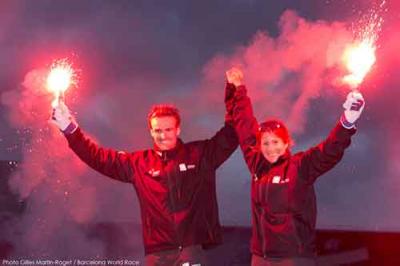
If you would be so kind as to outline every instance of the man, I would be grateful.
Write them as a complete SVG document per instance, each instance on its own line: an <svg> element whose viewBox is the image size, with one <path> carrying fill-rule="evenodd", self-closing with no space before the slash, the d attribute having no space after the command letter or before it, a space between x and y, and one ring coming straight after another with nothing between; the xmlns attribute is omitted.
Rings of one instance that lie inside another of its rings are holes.
<svg viewBox="0 0 400 266"><path fill-rule="evenodd" d="M228 107L225 119L225 125L210 139L185 143L179 138L180 130L180 116L176 107L169 105L157 105L152 108L148 116L148 123L151 135L154 142L154 148L150 149L128 153L101 148L84 134L72 117L67 107L63 102L53 110L53 121L64 134L68 141L70 147L79 157L83 161L98 172L117 180L133 184L140 202L146 265L205 265L205 255L203 249L223 242L217 207L215 174L216 170L234 151L238 145L237 137L234 129L231 125L231 112L233 87L226 85L225 101Z"/></svg>

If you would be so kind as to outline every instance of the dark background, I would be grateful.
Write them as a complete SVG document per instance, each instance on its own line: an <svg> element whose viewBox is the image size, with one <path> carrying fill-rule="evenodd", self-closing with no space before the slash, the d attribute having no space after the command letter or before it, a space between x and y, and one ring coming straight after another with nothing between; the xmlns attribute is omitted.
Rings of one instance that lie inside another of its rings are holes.
<svg viewBox="0 0 400 266"><path fill-rule="evenodd" d="M66 142L56 129L48 124L51 96L43 87L43 76L54 59L68 57L78 71L78 85L67 92L67 102L81 127L104 146L127 150L143 149L152 145L146 122L146 115L152 104L166 102L176 104L182 113L182 139L186 141L210 137L223 123L223 109L224 71L234 65L243 69L257 117L262 120L268 117L277 117L287 122L296 142L293 151L303 150L322 141L342 113L342 105L348 90L336 82L340 75L338 52L365 23L364 15L379 14L384 20L377 44L377 62L360 88L367 103L351 146L338 166L318 180L316 187L318 198L318 229L325 229L388 232L400 232L398 203L400 189L399 102L399 38L396 30L399 26L400 4L396 1L388 1L380 8L381 1L347 0L261 1L256 0L212 1L5 1L0 1L0 124L0 160L20 162L13 175L4 182L15 195L15 201L23 202L23 211L10 211L2 222L2 236L16 245L16 255L33 254L49 255L67 254L95 256L104 251L104 245L82 233L81 226L99 223L140 223L138 204L132 187L102 177L78 161L68 148ZM238 150L218 171L218 196L222 223L227 226L250 226L249 175ZM140 231L130 240L141 247L141 236Z"/></svg>

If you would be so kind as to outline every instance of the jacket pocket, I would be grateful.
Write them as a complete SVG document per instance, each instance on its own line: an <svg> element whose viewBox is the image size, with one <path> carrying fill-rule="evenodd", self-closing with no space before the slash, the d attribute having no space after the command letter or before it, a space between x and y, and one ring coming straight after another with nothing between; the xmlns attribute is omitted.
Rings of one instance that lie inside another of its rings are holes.
<svg viewBox="0 0 400 266"><path fill-rule="evenodd" d="M267 207L268 212L276 214L283 214L288 213L289 209L289 182L283 183L262 182L258 184L258 188L257 193L258 198L257 202L261 203L261 205Z"/></svg>
<svg viewBox="0 0 400 266"><path fill-rule="evenodd" d="M265 236L267 239L266 251L267 253L279 256L284 256L297 255L301 252L302 244L297 231L294 219L292 214L269 214L267 213L264 218L265 218Z"/></svg>
<svg viewBox="0 0 400 266"><path fill-rule="evenodd" d="M280 213L288 213L289 209L289 184L288 182L286 183L277 183L279 184L271 183L269 186L268 196L267 199L270 210L273 213L279 214Z"/></svg>
<svg viewBox="0 0 400 266"><path fill-rule="evenodd" d="M190 205L193 198L197 193L200 187L199 180L197 170L198 169L186 168L191 165L180 164L176 173L171 183L170 192L170 197L174 204L173 209L175 211L180 211L186 209Z"/></svg>

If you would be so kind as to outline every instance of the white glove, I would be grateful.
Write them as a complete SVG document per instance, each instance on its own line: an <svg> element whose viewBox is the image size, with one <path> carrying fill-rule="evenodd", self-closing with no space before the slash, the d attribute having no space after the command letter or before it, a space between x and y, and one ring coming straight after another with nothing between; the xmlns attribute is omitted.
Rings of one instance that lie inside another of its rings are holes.
<svg viewBox="0 0 400 266"><path fill-rule="evenodd" d="M343 105L344 110L344 114L341 119L342 125L346 128L350 128L354 127L355 122L358 120L365 106L365 102L363 97L361 93L356 91L355 91L348 93L346 100Z"/></svg>
<svg viewBox="0 0 400 266"><path fill-rule="evenodd" d="M51 122L56 125L59 129L65 133L72 133L76 130L77 126L77 125L72 116L67 106L61 101L53 110ZM65 131L68 129L68 132Z"/></svg>

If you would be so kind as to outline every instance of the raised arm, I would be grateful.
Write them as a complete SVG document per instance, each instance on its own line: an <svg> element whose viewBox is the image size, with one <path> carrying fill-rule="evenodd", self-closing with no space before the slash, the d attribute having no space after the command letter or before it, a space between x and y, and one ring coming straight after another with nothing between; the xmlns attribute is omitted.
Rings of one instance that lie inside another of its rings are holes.
<svg viewBox="0 0 400 266"><path fill-rule="evenodd" d="M301 169L301 175L308 183L312 184L318 177L332 168L340 161L343 156L345 149L351 144L351 136L356 133L355 124L362 112L364 107L364 100L361 94L357 92L351 92L347 97L346 101L342 106L346 109L335 127L330 133L327 139L318 145L308 150L303 154L300 165Z"/></svg>
<svg viewBox="0 0 400 266"><path fill-rule="evenodd" d="M237 135L233 126L233 104L235 88L234 86L230 86L227 84L225 88L225 96L224 100L226 108L225 118L225 122L223 127L210 139L206 140L205 153L205 158L211 166L215 169L219 167L224 161L228 159L231 154L235 151L238 146L238 140Z"/></svg>
<svg viewBox="0 0 400 266"><path fill-rule="evenodd" d="M124 182L132 182L133 172L132 161L132 156L126 153L100 147L96 143L86 136L83 133L71 115L67 107L63 102L53 110L53 115L52 120L64 134L68 141L70 147L81 160L95 170L111 178Z"/></svg>
<svg viewBox="0 0 400 266"><path fill-rule="evenodd" d="M250 99L247 95L246 87L242 84L243 74L239 69L233 68L226 73L228 84L227 86L233 86L235 89L235 94L233 104L233 110L232 114L234 127L239 139L239 143L246 162L249 169L252 174L256 174L257 170L259 167L260 163L267 163L265 159L261 155L257 148L257 144L256 135L258 131L258 123L254 115Z"/></svg>

